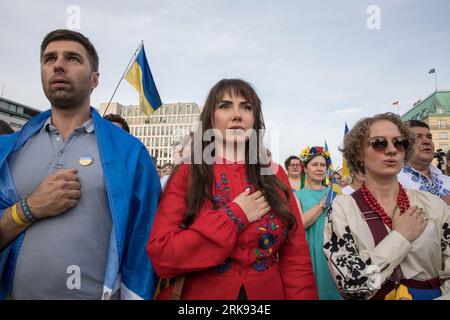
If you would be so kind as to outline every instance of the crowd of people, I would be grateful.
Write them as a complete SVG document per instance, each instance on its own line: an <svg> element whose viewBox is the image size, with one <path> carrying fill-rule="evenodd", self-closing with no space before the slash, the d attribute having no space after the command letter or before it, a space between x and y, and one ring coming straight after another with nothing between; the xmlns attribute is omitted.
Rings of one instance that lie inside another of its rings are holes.
<svg viewBox="0 0 450 320"><path fill-rule="evenodd" d="M332 170L331 154L323 146L308 146L285 160L285 170L273 161L260 133L265 127L261 101L251 83L238 79L222 79L210 89L201 115L199 128L174 146L174 161L157 168L142 142L130 135L127 123L119 116L109 115L103 118L90 105L90 95L99 83L99 59L93 44L81 33L61 29L48 33L41 44L41 75L44 92L52 107L30 120L20 131L14 133L1 122L0 157L0 299L158 299L281 300L288 299L331 300L354 299L421 300L450 298L450 179L432 164L435 150L430 129L426 123L417 120L404 122L391 112L360 119L345 136L341 150L350 170L349 175Z"/></svg>

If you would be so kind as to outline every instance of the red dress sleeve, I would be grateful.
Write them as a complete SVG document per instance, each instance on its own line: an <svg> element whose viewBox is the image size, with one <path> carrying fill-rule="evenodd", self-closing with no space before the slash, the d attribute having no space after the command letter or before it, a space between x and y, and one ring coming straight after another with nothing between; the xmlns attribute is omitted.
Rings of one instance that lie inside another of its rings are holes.
<svg viewBox="0 0 450 320"><path fill-rule="evenodd" d="M297 219L297 229L290 231L289 238L282 247L279 254L281 273L285 289L286 299L306 299L310 300L314 299L318 299L318 295L316 286L316 282L312 267L309 249L305 235L305 233L299 210L297 205L286 174L282 168L278 166L278 171L275 171L278 177L290 189L289 200L291 211Z"/></svg>
<svg viewBox="0 0 450 320"><path fill-rule="evenodd" d="M173 174L162 196L146 248L155 270L160 277L171 278L183 273L199 271L220 265L226 258L230 256L235 245L238 233L248 226L249 222L241 207L232 201L217 210L213 209L211 204L207 200L198 212L194 221L186 230L180 227L187 206L185 198L188 186L189 170L189 165L183 164ZM236 219L229 219L232 214ZM237 219L240 223L235 223Z"/></svg>

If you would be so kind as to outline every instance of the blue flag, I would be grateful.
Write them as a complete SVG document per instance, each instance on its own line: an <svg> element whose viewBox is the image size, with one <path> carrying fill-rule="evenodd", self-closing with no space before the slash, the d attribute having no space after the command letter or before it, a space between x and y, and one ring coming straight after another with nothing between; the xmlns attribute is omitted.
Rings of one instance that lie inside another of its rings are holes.
<svg viewBox="0 0 450 320"><path fill-rule="evenodd" d="M342 192L337 180L336 177L333 177L330 188L327 194L325 202L325 206L328 207L330 206L335 198L338 194L342 194Z"/></svg>
<svg viewBox="0 0 450 320"><path fill-rule="evenodd" d="M149 115L159 108L162 104L161 100L152 75L145 53L143 45L138 55L126 74L125 79L138 91L139 95L139 103L142 111L147 115Z"/></svg>
<svg viewBox="0 0 450 320"><path fill-rule="evenodd" d="M349 169L347 164L345 158L343 158L342 163L342 178L345 179L350 175ZM344 137L345 137L349 130L346 122L345 123L344 133Z"/></svg>
<svg viewBox="0 0 450 320"><path fill-rule="evenodd" d="M326 174L326 178L325 182L328 186L329 182L329 178L331 175L333 171L333 165L331 161L331 155L330 157L330 164L327 169ZM326 140L324 140L324 147L325 151L329 151L328 146Z"/></svg>

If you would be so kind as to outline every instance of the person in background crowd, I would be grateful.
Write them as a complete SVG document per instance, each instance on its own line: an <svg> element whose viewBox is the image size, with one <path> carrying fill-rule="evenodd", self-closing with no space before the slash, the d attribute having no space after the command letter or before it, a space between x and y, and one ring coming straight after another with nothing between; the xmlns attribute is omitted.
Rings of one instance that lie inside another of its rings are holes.
<svg viewBox="0 0 450 320"><path fill-rule="evenodd" d="M343 179L341 173L338 171L332 171L329 177L329 185L331 185L331 180L332 182L334 177L335 178L340 189L341 188L345 188L343 187L347 186L347 182Z"/></svg>
<svg viewBox="0 0 450 320"><path fill-rule="evenodd" d="M161 166L160 165L156 165L156 169L159 177L161 177Z"/></svg>
<svg viewBox="0 0 450 320"><path fill-rule="evenodd" d="M296 156L289 156L285 161L285 167L290 184L292 189L295 190L300 190L301 188L302 163L301 162L300 158Z"/></svg>
<svg viewBox="0 0 450 320"><path fill-rule="evenodd" d="M415 142L412 148L413 152L412 156L403 167L398 176L399 182L407 188L425 191L429 192L441 198L449 205L450 203L450 177L442 173L439 169L432 165L432 161L434 157L435 149L429 126L424 122L417 120L409 120L405 122L415 137Z"/></svg>
<svg viewBox="0 0 450 320"><path fill-rule="evenodd" d="M14 131L8 123L0 119L0 135L9 134L15 133L14 132Z"/></svg>
<svg viewBox="0 0 450 320"><path fill-rule="evenodd" d="M324 250L335 281L343 297L347 299L384 299L388 300L419 299L435 299L448 294L450 287L450 215L446 204L442 199L427 192L404 188L397 180L397 174L412 155L413 134L397 115L389 112L360 120L345 136L342 151L350 170L365 175L365 181L361 188L349 195L338 195L333 202L328 217L324 233Z"/></svg>
<svg viewBox="0 0 450 320"><path fill-rule="evenodd" d="M172 163L165 163L161 168L161 177L168 176L171 174L174 167Z"/></svg>
<svg viewBox="0 0 450 320"><path fill-rule="evenodd" d="M130 133L130 129L126 120L119 115L117 114L108 114L104 116L104 118L110 121L117 126L122 129L129 133Z"/></svg>
<svg viewBox="0 0 450 320"><path fill-rule="evenodd" d="M450 149L448 152L447 150L446 157L446 169L445 171L447 176L450 176Z"/></svg>
<svg viewBox="0 0 450 320"><path fill-rule="evenodd" d="M161 178L160 180L162 189L164 190L166 184L171 174L174 167L172 163L165 163L161 168L160 176Z"/></svg>
<svg viewBox="0 0 450 320"><path fill-rule="evenodd" d="M183 162L186 163L191 163L190 154L192 153L190 152L194 134L195 133L191 132L189 134L185 136L182 140L178 142L173 145L173 163L175 167Z"/></svg>
<svg viewBox="0 0 450 320"><path fill-rule="evenodd" d="M305 148L301 153L304 171L306 175L305 188L294 192L300 203L302 214L302 219L306 232L306 236L310 251L314 274L315 274L320 300L339 300L341 299L329 270L323 251L323 231L327 207L325 203L326 195L330 189L324 185L327 170L331 163L330 153L322 147L315 146Z"/></svg>
<svg viewBox="0 0 450 320"><path fill-rule="evenodd" d="M364 175L361 174L353 171L350 171L349 182L343 189L342 187L342 193L348 195L349 195L361 187L365 179Z"/></svg>
<svg viewBox="0 0 450 320"><path fill-rule="evenodd" d="M184 279L184 284L178 280L159 294L158 299L167 299L172 295L185 299L223 299L227 300L282 299L317 299L317 292L308 249L299 213L285 171L279 166L271 162L259 133L264 127L260 100L252 86L243 80L235 79L225 79L218 82L210 91L200 118L202 131L197 134L203 138L206 132L215 134L213 145L206 140L193 145L191 156L198 148L204 157L201 163L184 163L178 166L167 184L160 203L147 248L148 253L158 275L164 278ZM250 139L256 139L256 143L261 149L250 154Z"/></svg>
<svg viewBox="0 0 450 320"><path fill-rule="evenodd" d="M337 171L331 171L331 175L330 173L329 178L330 182L334 177L340 186L341 185L342 179L342 178L341 174Z"/></svg>

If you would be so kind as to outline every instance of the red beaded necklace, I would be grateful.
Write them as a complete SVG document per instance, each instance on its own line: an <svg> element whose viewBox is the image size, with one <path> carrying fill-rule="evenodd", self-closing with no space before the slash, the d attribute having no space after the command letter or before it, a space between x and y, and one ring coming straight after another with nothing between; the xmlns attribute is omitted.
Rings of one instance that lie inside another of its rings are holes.
<svg viewBox="0 0 450 320"><path fill-rule="evenodd" d="M364 200L371 210L372 210L382 219L383 223L389 226L392 230L392 220L390 216L386 213L384 209L379 203L368 189L364 182L361 189ZM404 189L399 182L399 191L397 201L398 208L400 209L400 214L402 214L410 207L410 203L407 195Z"/></svg>

